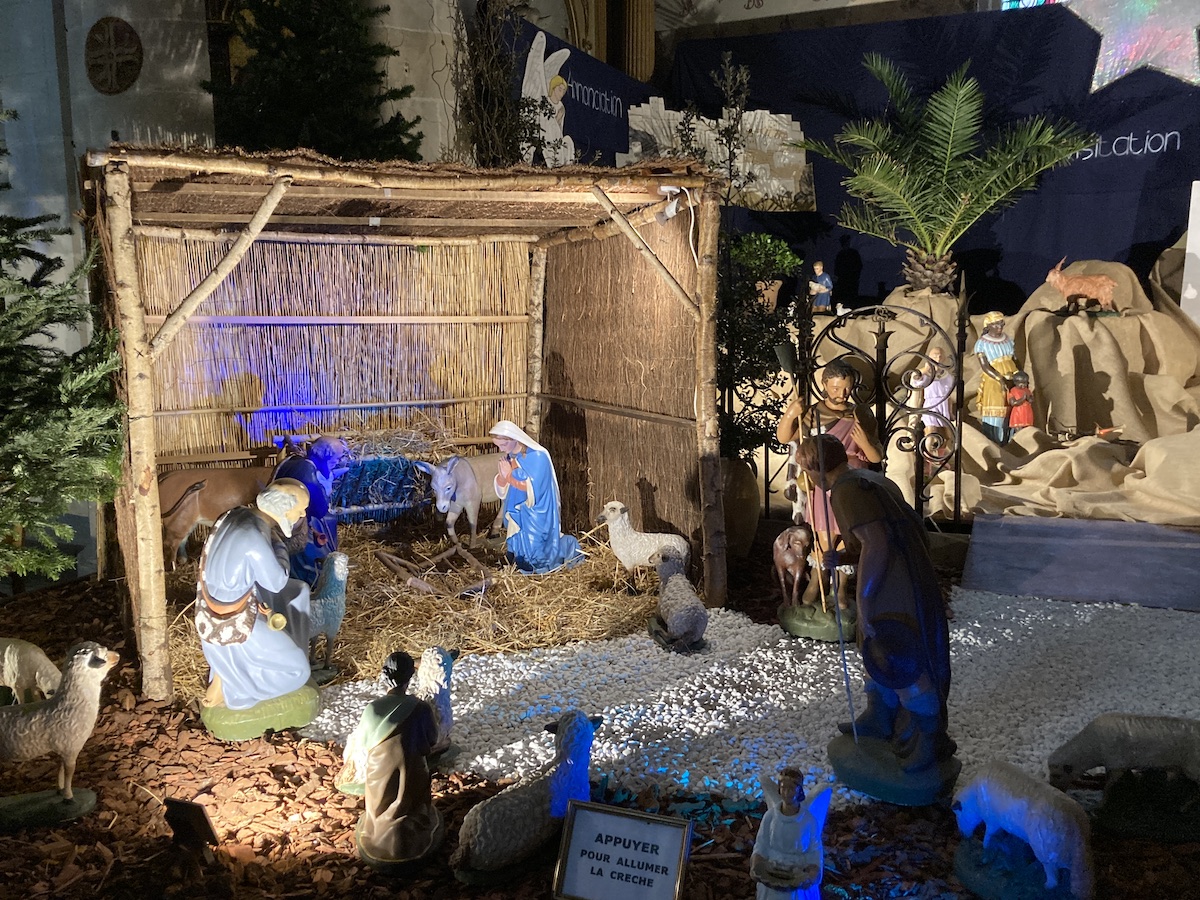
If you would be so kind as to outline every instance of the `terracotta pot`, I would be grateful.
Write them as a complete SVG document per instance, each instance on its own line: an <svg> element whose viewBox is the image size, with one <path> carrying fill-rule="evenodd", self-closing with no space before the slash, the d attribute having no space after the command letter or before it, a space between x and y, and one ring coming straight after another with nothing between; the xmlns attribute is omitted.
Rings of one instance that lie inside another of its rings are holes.
<svg viewBox="0 0 1200 900"><path fill-rule="evenodd" d="M761 513L760 488L757 477L750 463L745 460L721 458L723 485L724 516L728 556L742 559L748 555L753 544Z"/></svg>

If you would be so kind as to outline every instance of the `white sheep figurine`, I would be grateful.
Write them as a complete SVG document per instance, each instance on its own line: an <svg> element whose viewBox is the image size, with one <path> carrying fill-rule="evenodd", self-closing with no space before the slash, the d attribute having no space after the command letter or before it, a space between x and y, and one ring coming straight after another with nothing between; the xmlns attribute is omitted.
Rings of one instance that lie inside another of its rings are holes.
<svg viewBox="0 0 1200 900"><path fill-rule="evenodd" d="M59 670L39 647L27 641L13 638L0 638L0 685L12 689L17 704L25 703L27 695L36 690L45 698L51 697L58 689L62 676Z"/></svg>
<svg viewBox="0 0 1200 900"><path fill-rule="evenodd" d="M451 679L454 661L459 657L459 651L433 647L425 650L420 659L416 674L416 685L410 692L419 699L428 702L433 709L438 728L438 738L431 751L431 755L444 752L450 745L450 734L453 724L453 716L451 700Z"/></svg>
<svg viewBox="0 0 1200 900"><path fill-rule="evenodd" d="M560 830L570 800L585 801L590 797L590 755L595 731L603 721L599 717L590 718L575 709L563 714L558 721L547 725L546 730L556 734L556 754L547 768L508 787L468 810L460 830L459 842L450 859L451 868L493 872L526 860Z"/></svg>
<svg viewBox="0 0 1200 900"><path fill-rule="evenodd" d="M681 535L665 533L645 533L635 530L631 523L628 508L618 500L606 504L597 520L597 524L608 524L609 544L617 558L626 571L632 573L636 568L654 566L651 557L655 552L667 547L677 550L686 567L690 552L688 541Z"/></svg>
<svg viewBox="0 0 1200 900"><path fill-rule="evenodd" d="M702 641L709 619L708 611L685 574L685 560L675 547L663 547L651 555L651 561L656 567L660 583L660 595L658 607L658 616L664 626L670 649L677 651L687 651Z"/></svg>
<svg viewBox="0 0 1200 900"><path fill-rule="evenodd" d="M60 761L58 787L63 799L72 800L72 780L78 754L93 730L98 716L101 685L106 675L118 661L118 655L93 642L85 642L72 649L66 660L60 686L52 698L25 705L0 708L0 760L20 762L54 753Z"/></svg>
<svg viewBox="0 0 1200 900"><path fill-rule="evenodd" d="M1057 888L1060 868L1069 870L1071 895L1078 900L1090 900L1093 892L1093 872L1090 848L1090 826L1085 812L1075 800L1048 784L1003 761L993 760L981 768L956 793L952 807L962 836L970 837L981 822L986 827L982 843L986 849L996 832L1003 831L1027 843L1046 873L1046 890Z"/></svg>
<svg viewBox="0 0 1200 900"><path fill-rule="evenodd" d="M1048 763L1050 782L1064 789L1092 768L1104 767L1111 782L1128 770L1143 769L1158 769L1184 775L1200 785L1200 720L1174 717L1113 713L1105 713L1095 718L1077 734L1051 754Z"/></svg>
<svg viewBox="0 0 1200 900"><path fill-rule="evenodd" d="M345 614L346 588L349 570L349 559L345 553L336 551L328 554L323 563L321 571L312 590L310 600L310 659L314 658L315 645L320 635L324 635L324 667L329 668L333 642L340 629Z"/></svg>

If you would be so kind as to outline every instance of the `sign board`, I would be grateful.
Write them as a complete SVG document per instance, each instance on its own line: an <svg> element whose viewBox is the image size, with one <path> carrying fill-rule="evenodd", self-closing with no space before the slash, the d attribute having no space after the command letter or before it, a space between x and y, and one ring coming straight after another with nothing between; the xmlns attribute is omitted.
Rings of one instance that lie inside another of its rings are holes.
<svg viewBox="0 0 1200 900"><path fill-rule="evenodd" d="M572 800L569 805L555 874L554 897L560 900L608 900L615 897L632 900L677 900L682 888L684 866L690 845L691 822L685 819L622 809L599 804Z"/></svg>

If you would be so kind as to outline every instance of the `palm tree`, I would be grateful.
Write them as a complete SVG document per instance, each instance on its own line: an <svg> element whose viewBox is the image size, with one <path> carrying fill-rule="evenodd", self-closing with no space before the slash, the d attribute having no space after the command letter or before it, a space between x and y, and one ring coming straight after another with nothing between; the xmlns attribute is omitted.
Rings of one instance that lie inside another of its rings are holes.
<svg viewBox="0 0 1200 900"><path fill-rule="evenodd" d="M976 79L966 75L969 62L952 74L945 84L924 101L915 97L905 75L889 60L877 54L867 54L863 65L886 87L889 106L880 116L847 123L831 144L806 140L796 144L843 165L851 174L842 182L853 199L844 205L837 221L845 227L906 248L905 276L912 290L944 291L953 281L957 270L950 251L966 231L987 214L1014 203L1019 195L1037 187L1041 174L1063 163L1096 140L1075 125L1055 122L1041 116L1029 117L985 134L983 118L984 96Z"/></svg>

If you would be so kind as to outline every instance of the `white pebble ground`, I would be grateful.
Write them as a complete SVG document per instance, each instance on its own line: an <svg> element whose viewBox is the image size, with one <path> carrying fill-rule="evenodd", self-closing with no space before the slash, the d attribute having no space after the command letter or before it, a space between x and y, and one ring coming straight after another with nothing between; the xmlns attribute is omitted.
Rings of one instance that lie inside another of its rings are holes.
<svg viewBox="0 0 1200 900"><path fill-rule="evenodd" d="M760 772L773 773L784 764L802 768L810 785L835 781L824 748L849 716L837 644L790 637L776 626L755 624L739 613L714 609L706 635L708 648L690 657L663 651L645 634L518 653L467 656L458 661L453 673L454 743L459 749L451 768L498 780L534 772L552 758L553 738L542 727L570 707L605 717L592 748L592 776L636 791L654 784L667 791L717 792L735 798L760 797ZM1111 711L1200 718L1200 679L1196 679L1194 653L1200 642L1200 614L1111 604L1083 604L955 590L952 601L950 727L965 771L992 758L1006 759L1033 774L1044 775L1047 756L1097 715ZM375 681L325 687L322 713L302 733L306 738L343 744L369 700L383 691ZM847 645L847 661L856 709L862 710L861 663L852 643ZM841 806L864 800L861 794L837 786L833 804Z"/></svg>

